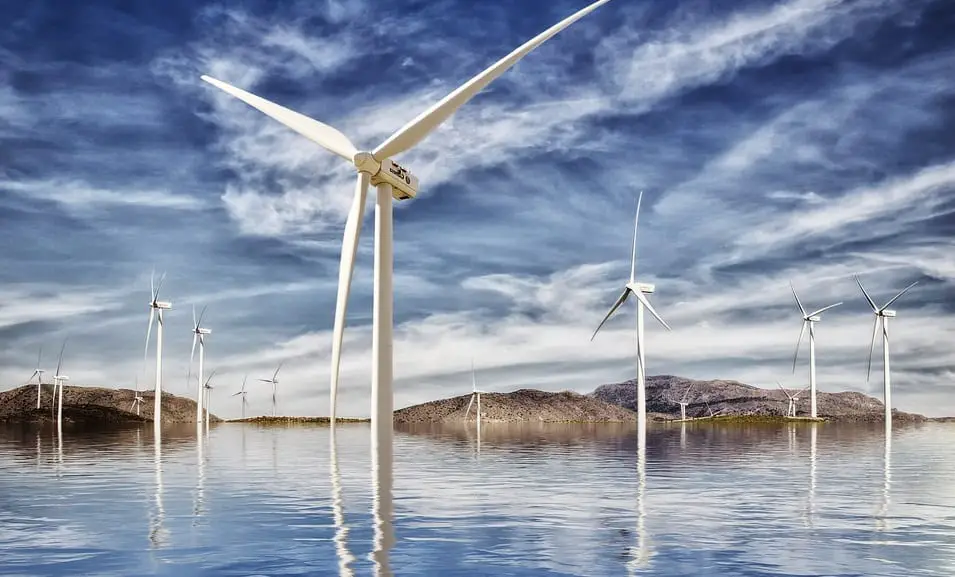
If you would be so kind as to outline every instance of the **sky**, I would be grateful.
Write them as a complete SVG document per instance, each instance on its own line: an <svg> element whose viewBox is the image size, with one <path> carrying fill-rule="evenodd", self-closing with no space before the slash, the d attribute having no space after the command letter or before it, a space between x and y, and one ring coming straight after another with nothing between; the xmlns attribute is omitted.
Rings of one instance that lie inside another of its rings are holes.
<svg viewBox="0 0 955 577"><path fill-rule="evenodd" d="M472 358L483 390L592 391L597 385L634 378L634 305L631 301L590 341L591 334L628 279L634 209L643 190L636 277L657 287L650 299L673 331L647 318L647 373L801 388L808 384L808 346L804 339L795 374L792 360L801 323L789 282L810 310L841 301L816 327L819 390L883 394L880 345L867 382L866 364L874 317L852 275L858 275L880 306L909 283L919 283L893 306L899 315L889 323L894 407L931 416L955 415L955 76L955 9L943 0L797 0L762 2L612 0L529 54L413 149L394 158L421 179L417 198L395 204L395 407L468 393ZM188 382L193 308L207 307L206 372L216 369L212 411L227 417L239 416L236 391L248 375L250 414L269 413L271 386L261 383L279 364L279 414L328 414L331 335L342 233L355 173L345 161L198 79L206 73L329 124L369 151L422 111L522 43L587 4L586 0L348 0L284 2L88 2L71 5L41 0L4 6L8 22L0 38L0 388L26 383L42 346L42 366L51 376L65 338L64 371L75 385L154 387L154 340L143 364L151 272L167 275L159 299L171 301L164 341L164 391L194 396ZM338 408L341 416L368 416L370 394L374 195L370 193L350 301Z"/></svg>

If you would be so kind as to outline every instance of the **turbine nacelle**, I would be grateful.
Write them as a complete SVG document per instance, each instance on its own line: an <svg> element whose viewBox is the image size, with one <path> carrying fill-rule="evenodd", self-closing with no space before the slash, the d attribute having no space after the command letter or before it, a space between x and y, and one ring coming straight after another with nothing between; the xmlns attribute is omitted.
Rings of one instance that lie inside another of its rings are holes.
<svg viewBox="0 0 955 577"><path fill-rule="evenodd" d="M653 294L655 291L655 285L647 283L637 282L632 282L625 285L632 291L637 292L641 292L644 294Z"/></svg>
<svg viewBox="0 0 955 577"><path fill-rule="evenodd" d="M894 310L884 310L879 313L880 317L881 316L889 318L893 318L897 316L897 312Z"/></svg>
<svg viewBox="0 0 955 577"><path fill-rule="evenodd" d="M199 328L194 330L195 333L201 335L207 335L211 334L211 330L206 328Z"/></svg>
<svg viewBox="0 0 955 577"><path fill-rule="evenodd" d="M809 322L820 322L822 318L818 315L813 315L811 316L805 317L805 320Z"/></svg>
<svg viewBox="0 0 955 577"><path fill-rule="evenodd" d="M386 159L379 162L370 152L360 152L355 155L353 162L358 171L367 173L371 175L370 184L376 186L383 184L389 184L393 190L392 197L397 200L407 200L415 197L417 193L419 184L418 178L405 168L390 159Z"/></svg>
<svg viewBox="0 0 955 577"><path fill-rule="evenodd" d="M151 308L168 310L172 308L172 304L170 302L160 301L153 301L148 304Z"/></svg>
<svg viewBox="0 0 955 577"><path fill-rule="evenodd" d="M69 376L61 375L56 375L58 376L54 376L55 381L56 380L65 381L71 380Z"/></svg>

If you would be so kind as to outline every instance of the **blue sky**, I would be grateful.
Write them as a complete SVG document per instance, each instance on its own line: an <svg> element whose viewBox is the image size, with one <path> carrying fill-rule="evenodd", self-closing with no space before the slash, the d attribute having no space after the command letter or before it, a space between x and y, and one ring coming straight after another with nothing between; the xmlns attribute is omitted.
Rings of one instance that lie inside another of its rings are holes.
<svg viewBox="0 0 955 577"><path fill-rule="evenodd" d="M795 0L776 2L661 2L613 0L537 49L410 152L395 158L421 178L419 197L395 206L396 407L468 391L472 356L485 389L589 390L633 376L633 306L611 322L591 344L588 338L627 277L635 195L644 189L637 276L658 286L652 300L674 331L647 322L648 372L802 387L807 381L807 357L792 375L791 360L800 322L789 291L790 278L809 308L844 300L817 328L818 377L821 390L858 390L881 396L881 362L867 385L864 366L873 317L850 275L858 272L877 301L884 301L913 280L921 283L896 305L900 317L891 324L894 405L930 415L954 414L955 262L955 68L954 9L942 0ZM343 222L352 191L353 170L338 158L198 79L204 72L329 123L366 150L516 46L586 4L583 0L509 2L326 0L317 2L169 3L21 3L3 8L13 21L0 32L0 383L20 385L32 371L40 344L50 371L63 338L70 336L64 371L80 384L153 386L142 366L150 270L168 273L162 297L173 301L165 341L165 390L186 395L192 306L208 306L208 367L218 369L217 412L234 417L239 405L225 398L243 379L267 378L281 360L280 413L327 414L330 338ZM344 349L340 414L368 414L373 210L367 210ZM254 412L267 412L270 392L261 385L248 396Z"/></svg>

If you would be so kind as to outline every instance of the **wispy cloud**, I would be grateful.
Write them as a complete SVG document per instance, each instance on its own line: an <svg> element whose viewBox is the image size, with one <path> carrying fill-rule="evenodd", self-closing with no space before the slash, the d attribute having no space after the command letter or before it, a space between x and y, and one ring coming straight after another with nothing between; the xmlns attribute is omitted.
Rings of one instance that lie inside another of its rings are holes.
<svg viewBox="0 0 955 577"><path fill-rule="evenodd" d="M183 210L194 210L203 207L203 201L192 196L161 190L144 191L140 190L120 191L95 187L81 181L55 180L15 181L0 181L0 188L36 200L42 200L57 203L73 213L89 213L119 205L123 206Z"/></svg>

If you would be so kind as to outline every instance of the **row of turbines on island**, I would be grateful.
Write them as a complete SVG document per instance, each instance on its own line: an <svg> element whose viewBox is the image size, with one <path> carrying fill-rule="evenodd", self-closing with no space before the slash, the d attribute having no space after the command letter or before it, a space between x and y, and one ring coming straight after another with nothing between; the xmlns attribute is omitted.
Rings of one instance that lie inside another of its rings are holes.
<svg viewBox="0 0 955 577"><path fill-rule="evenodd" d="M207 75L200 76L202 80L275 120L349 163L357 172L351 205L345 222L339 270L330 363L330 422L335 425L343 340L348 302L369 187L375 186L374 255L370 416L372 427L372 447L391 444L393 433L394 328L393 301L393 203L416 198L419 186L418 178L392 158L412 149L492 82L511 68L533 50L578 20L611 0L598 0L536 36L469 80L403 126L372 150L361 150L338 129ZM619 307L632 295L637 299L637 410L638 430L644 435L646 422L646 395L644 345L644 310L648 311L669 331L669 326L652 307L647 296L655 291L654 285L636 282L636 229L635 225L630 277L623 292L595 331L594 336ZM881 324L883 339L884 373L884 397L887 428L891 422L891 407L888 342L888 320L896 314L887 308L912 287L915 282L879 308L862 287L864 295L876 316L873 341ZM161 363L163 312L171 308L171 303L159 301L155 290L150 305L150 317L158 315L157 358L154 416L155 427L160 427L162 379ZM822 313L834 305L808 313L795 297L804 321L799 343L807 327L809 331L810 389L811 416L816 417L815 357L814 328ZM200 347L200 367L203 362L203 342L209 333L197 319L193 330ZM278 370L270 380L260 379L273 385L273 413ZM203 391L201 386L197 395L198 413L202 413ZM790 397L790 414L795 413L795 397ZM57 370L60 384L65 378ZM237 395L245 397L244 387ZM480 397L475 388L472 398Z"/></svg>

